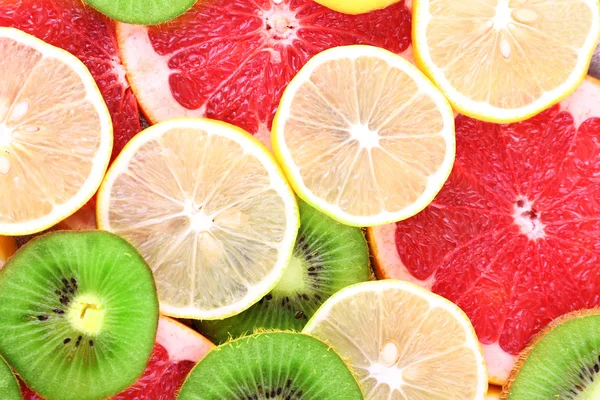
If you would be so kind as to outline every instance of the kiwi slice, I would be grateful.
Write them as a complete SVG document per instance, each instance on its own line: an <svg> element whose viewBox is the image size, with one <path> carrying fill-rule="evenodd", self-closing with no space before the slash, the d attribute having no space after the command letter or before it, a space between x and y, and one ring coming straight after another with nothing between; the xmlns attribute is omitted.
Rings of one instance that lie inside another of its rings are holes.
<svg viewBox="0 0 600 400"><path fill-rule="evenodd" d="M196 0L85 0L83 1L96 9L103 14L117 21L133 24L146 25L153 25L163 23L175 18L181 15L191 8L196 2Z"/></svg>
<svg viewBox="0 0 600 400"><path fill-rule="evenodd" d="M18 400L22 399L19 386L10 368L2 357L0 357L0 394L2 394L2 400Z"/></svg>
<svg viewBox="0 0 600 400"><path fill-rule="evenodd" d="M222 345L211 351L192 371L182 387L178 400L220 400L259 399L346 400L363 399L360 389L351 372L339 356L326 344L310 336L299 333L281 332L274 332L247 336Z"/></svg>
<svg viewBox="0 0 600 400"><path fill-rule="evenodd" d="M521 354L501 395L501 399L520 400L543 400L554 399L587 400L600 399L600 309L577 311L564 315L551 323L537 335L533 339L530 344Z"/></svg>
<svg viewBox="0 0 600 400"><path fill-rule="evenodd" d="M215 343L223 343L231 338L237 338L260 329L270 329L300 331L323 302L333 294L346 286L368 280L370 271L368 245L360 228L346 226L322 214L298 198L301 223L292 259L283 277L272 291L249 309L235 316L223 320L197 321L195 327Z"/></svg>
<svg viewBox="0 0 600 400"><path fill-rule="evenodd" d="M47 400L84 400L103 399L118 393L132 384L144 371L152 351L158 323L158 300L151 271L137 251L123 239L108 232L92 231L88 232L55 232L34 239L17 251L0 272L0 352L29 387Z"/></svg>

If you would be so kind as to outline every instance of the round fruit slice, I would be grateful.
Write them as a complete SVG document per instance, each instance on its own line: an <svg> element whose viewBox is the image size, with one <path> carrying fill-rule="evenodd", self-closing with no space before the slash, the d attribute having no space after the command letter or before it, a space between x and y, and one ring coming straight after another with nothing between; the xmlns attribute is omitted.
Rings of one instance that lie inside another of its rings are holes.
<svg viewBox="0 0 600 400"><path fill-rule="evenodd" d="M534 115L565 98L575 90L585 77L594 50L600 36L600 13L598 0L576 0L561 2L553 0L468 0L464 1L446 0L415 0L413 18L414 55L418 65L444 93L456 110L468 116L491 122L504 123L521 121Z"/></svg>
<svg viewBox="0 0 600 400"><path fill-rule="evenodd" d="M105 104L92 77L86 67L75 57L65 51L45 43L34 37L13 28L0 28L0 75L4 86L0 94L0 199L0 234L11 235L21 235L39 232L52 226L72 214L85 204L96 192L106 171L111 153L113 140L111 119Z"/></svg>
<svg viewBox="0 0 600 400"><path fill-rule="evenodd" d="M534 337L532 341L521 354L500 397L505 400L531 400L564 399L592 400L600 398L600 334L600 309L571 312L555 320Z"/></svg>
<svg viewBox="0 0 600 400"><path fill-rule="evenodd" d="M208 400L272 398L276 399L337 400L359 400L363 398L357 383L341 358L324 343L312 337L298 333L277 332L260 334L242 338L218 347L207 355L193 370L185 382L177 400L188 400L197 399Z"/></svg>
<svg viewBox="0 0 600 400"><path fill-rule="evenodd" d="M366 399L474 399L482 399L487 390L487 375L478 340L467 316L455 305L443 298L407 282L390 280L356 284L345 288L327 300L308 323L303 331L328 343L347 361L357 377Z"/></svg>
<svg viewBox="0 0 600 400"><path fill-rule="evenodd" d="M367 1L361 0L314 0L318 3L332 10L347 14L358 14L367 13L376 10L382 9L399 1L400 0L371 0Z"/></svg>
<svg viewBox="0 0 600 400"><path fill-rule="evenodd" d="M81 0L0 0L0 26L14 27L35 36L48 43L66 50L77 57L87 66L95 80L110 112L114 128L114 145L112 154L113 160L132 136L140 131L140 118L136 99L128 84L117 46L114 22L105 17L90 7L85 6Z"/></svg>
<svg viewBox="0 0 600 400"><path fill-rule="evenodd" d="M142 374L150 357L156 333L158 316L158 302L151 272L138 252L121 238L106 232L91 231L52 233L33 240L17 252L0 272L0 352L30 388L49 400L70 400L103 399L127 388Z"/></svg>
<svg viewBox="0 0 600 400"><path fill-rule="evenodd" d="M344 287L356 283L368 280L370 274L368 246L362 231L358 228L345 226L321 214L301 200L298 200L301 223L291 261L284 275L271 292L246 311L227 319L211 321L198 321L194 326L216 343L223 343L232 338L236 338L260 330L271 329L300 331L318 308L326 299Z"/></svg>
<svg viewBox="0 0 600 400"><path fill-rule="evenodd" d="M471 319L483 346L490 379L494 383L503 384L520 352L535 333L552 320L567 312L600 305L600 273L596 260L600 255L600 203L594 201L600 194L596 178L600 163L600 82L590 77L569 98L535 117L519 124L499 125L481 122L462 116L456 118L457 156L450 179L431 205L416 216L400 223L370 229L369 237L378 277L409 280L442 295L460 306Z"/></svg>
<svg viewBox="0 0 600 400"><path fill-rule="evenodd" d="M273 124L273 149L297 194L314 207L344 224L356 226L372 226L405 219L415 214L428 205L443 185L451 170L454 158L454 124L453 111L441 93L411 64L402 58L383 49L369 46L345 46L324 51L309 61L286 88Z"/></svg>
<svg viewBox="0 0 600 400"><path fill-rule="evenodd" d="M299 224L298 210L295 197L277 164L266 148L243 130L222 122L198 119L180 119L158 124L143 131L128 144L109 170L98 196L97 220L99 228L118 233L138 248L153 270L163 313L173 316L200 319L221 319L238 313L249 307L269 292L281 277L291 257Z"/></svg>
<svg viewBox="0 0 600 400"><path fill-rule="evenodd" d="M21 400L21 396L18 384L16 379L10 368L6 363L2 357L0 357L0 393L2 393L2 400Z"/></svg>
<svg viewBox="0 0 600 400"><path fill-rule="evenodd" d="M0 236L0 269L5 265L11 255L12 256L17 249L17 243L13 237L5 236Z"/></svg>
<svg viewBox="0 0 600 400"><path fill-rule="evenodd" d="M122 0L118 1L110 0L84 0L85 2L104 14L115 20L132 24L149 25L161 24L170 20L182 14L194 5L197 0L154 0L150 1L140 0Z"/></svg>
<svg viewBox="0 0 600 400"><path fill-rule="evenodd" d="M178 391L189 373L199 360L215 347L210 341L184 325L168 317L160 316L158 326L155 345L149 362L143 375L130 387L116 396L109 398L113 400L130 400L149 399L174 400ZM22 383L23 400L44 400Z"/></svg>
<svg viewBox="0 0 600 400"><path fill-rule="evenodd" d="M382 47L399 54L410 50L411 30L410 9L401 1L382 10L357 16L345 15L330 10L309 0L211 0L199 2L185 15L164 25L153 27L118 24L117 35L128 78L144 112L153 123L177 117L206 117L225 121L243 128L270 146L270 131L272 120L284 88L309 58L321 51L331 47L354 44L369 44Z"/></svg>

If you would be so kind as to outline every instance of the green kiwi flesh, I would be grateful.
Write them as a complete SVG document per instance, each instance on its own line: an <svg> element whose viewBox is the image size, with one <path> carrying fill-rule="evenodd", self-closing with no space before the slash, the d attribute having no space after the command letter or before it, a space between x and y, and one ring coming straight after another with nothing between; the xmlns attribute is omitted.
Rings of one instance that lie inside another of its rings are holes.
<svg viewBox="0 0 600 400"><path fill-rule="evenodd" d="M2 400L21 400L22 398L20 393L20 389L15 377L12 372L10 368L6 363L2 357L0 357L0 392Z"/></svg>
<svg viewBox="0 0 600 400"><path fill-rule="evenodd" d="M182 387L178 400L257 400L262 399L301 400L363 400L361 391L351 372L341 358L326 344L310 336L298 333L282 332L273 332L247 336L224 344L211 351L192 371Z"/></svg>
<svg viewBox="0 0 600 400"><path fill-rule="evenodd" d="M235 316L222 320L195 322L195 328L217 344L252 333L259 329L268 329L301 331L308 320L326 299L339 290L351 284L367 281L370 273L368 245L360 228L345 226L322 214L302 201L298 200L301 223L292 259L283 277L272 291L249 309Z"/></svg>
<svg viewBox="0 0 600 400"><path fill-rule="evenodd" d="M573 400L595 400L600 399L600 309L570 313L553 322L532 340L532 344L524 350L512 372L508 382L502 394L502 399L517 400L545 400L550 399Z"/></svg>
<svg viewBox="0 0 600 400"><path fill-rule="evenodd" d="M153 25L163 23L175 18L183 14L193 6L196 0L85 0L83 1L107 16L118 21L132 24L147 25Z"/></svg>
<svg viewBox="0 0 600 400"><path fill-rule="evenodd" d="M104 399L129 387L144 371L153 349L158 321L158 299L151 271L137 251L123 239L108 232L92 231L88 232L61 232L51 233L34 239L17 251L0 272L0 353L32 390L48 400L87 400Z"/></svg>

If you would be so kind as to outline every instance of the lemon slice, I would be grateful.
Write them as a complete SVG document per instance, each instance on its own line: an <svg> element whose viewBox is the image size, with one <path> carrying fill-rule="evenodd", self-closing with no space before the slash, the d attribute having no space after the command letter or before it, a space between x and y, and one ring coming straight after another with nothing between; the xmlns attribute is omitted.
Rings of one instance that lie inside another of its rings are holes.
<svg viewBox="0 0 600 400"><path fill-rule="evenodd" d="M392 280L384 280L357 284L343 289L325 302L302 331L313 335L331 345L349 364L363 390L366 399L413 400L448 400L484 399L487 389L487 377L485 364L478 339L468 318L457 306L445 299L408 282Z"/></svg>
<svg viewBox="0 0 600 400"><path fill-rule="evenodd" d="M5 236L0 236L0 270L4 266L10 256L12 256L17 250L17 243L13 237Z"/></svg>
<svg viewBox="0 0 600 400"><path fill-rule="evenodd" d="M360 45L333 48L318 54L305 65L286 88L273 124L272 137L274 151L297 194L314 207L342 223L355 226L373 226L401 220L412 216L427 206L442 187L451 170L454 159L455 146L453 113L445 98L417 68L399 56L380 48Z"/></svg>
<svg viewBox="0 0 600 400"><path fill-rule="evenodd" d="M32 234L45 230L74 213L90 199L99 187L108 165L113 143L111 118L103 99L88 69L74 56L16 29L0 27L0 234L12 236Z"/></svg>
<svg viewBox="0 0 600 400"><path fill-rule="evenodd" d="M299 225L299 214L295 196L268 150L257 140L244 131L226 123L204 119L178 119L157 124L140 133L129 142L110 168L100 190L97 205L97 221L99 228L114 232L125 238L139 250L154 272L162 312L168 316L202 319L221 319L238 313L251 306L271 290L283 274L291 257Z"/></svg>
<svg viewBox="0 0 600 400"><path fill-rule="evenodd" d="M417 64L444 93L456 110L468 116L487 121L501 123L523 121L565 98L574 91L586 76L589 64L600 35L599 0L571 0L567 1L541 0L415 0L413 6L413 36L414 54Z"/></svg>
<svg viewBox="0 0 600 400"><path fill-rule="evenodd" d="M366 13L384 8L400 1L401 0L369 0L367 1L363 0L316 0L314 1L332 10L343 13L353 15Z"/></svg>

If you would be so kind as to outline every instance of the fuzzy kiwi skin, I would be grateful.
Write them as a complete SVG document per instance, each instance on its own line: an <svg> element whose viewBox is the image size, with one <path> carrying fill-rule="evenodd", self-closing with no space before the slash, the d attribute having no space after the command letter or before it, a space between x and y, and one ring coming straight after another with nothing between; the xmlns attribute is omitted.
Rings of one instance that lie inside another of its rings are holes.
<svg viewBox="0 0 600 400"><path fill-rule="evenodd" d="M369 280L370 274L370 264L368 246L363 233L360 228L346 226L319 212L298 198L301 223L294 250L294 258L302 260L306 289L292 293L282 289L281 281L269 294L247 310L235 316L222 320L196 321L193 326L204 335L217 344L265 329L300 331L324 301L338 291L347 286Z"/></svg>
<svg viewBox="0 0 600 400"><path fill-rule="evenodd" d="M0 355L0 392L2 400L21 400L22 398L20 391L20 389L15 377L10 368L3 358Z"/></svg>
<svg viewBox="0 0 600 400"><path fill-rule="evenodd" d="M152 272L138 252L125 240L109 232L97 231L85 231L79 232L59 231L36 237L19 249L0 272L0 344L0 350L17 373L31 389L48 400L99 400L117 394L131 385L143 374L153 349L158 321L158 300ZM69 306L80 295L93 294L105 299L106 315L97 335L78 331L70 324Z"/></svg>
<svg viewBox="0 0 600 400"><path fill-rule="evenodd" d="M600 368L600 308L578 310L564 315L554 320L541 331L534 336L526 348L521 352L501 393L500 400L526 400L571 399L594 400L588 397L577 397L579 391L574 381L568 381L569 373L574 377L585 368L588 376L597 376L594 380L597 384ZM580 369L571 363L575 360L585 365ZM582 360L576 358L582 355L589 358ZM574 387L567 387L571 383ZM542 390L548 390L545 394Z"/></svg>
<svg viewBox="0 0 600 400"><path fill-rule="evenodd" d="M311 336L301 333L280 331L255 334L234 340L221 345L208 353L190 373L179 393L178 400L227 400L250 399L331 400L362 400L363 396L360 388L353 375L339 355L325 343Z"/></svg>

